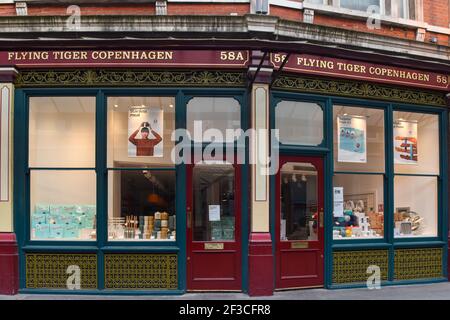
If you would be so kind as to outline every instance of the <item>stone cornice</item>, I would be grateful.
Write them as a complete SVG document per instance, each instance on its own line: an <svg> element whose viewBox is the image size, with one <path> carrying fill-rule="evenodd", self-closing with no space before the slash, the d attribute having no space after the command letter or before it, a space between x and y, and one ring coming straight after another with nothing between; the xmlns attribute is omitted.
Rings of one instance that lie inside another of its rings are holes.
<svg viewBox="0 0 450 320"><path fill-rule="evenodd" d="M70 42L72 46L82 45L84 41L93 40L99 45L111 39L129 41L146 41L154 39L211 39L212 44L216 41L227 39L232 40L242 40L242 47L246 45L246 40L273 41L272 48L278 43L282 42L296 44L306 43L329 47L332 54L333 48L348 49L393 56L397 58L405 57L449 65L450 47L379 35L349 30L285 20L272 16L257 15L231 16L140 16L119 15L121 16L81 16L81 27L76 30L70 30L66 24L67 16L34 16L0 17L0 46L10 48L27 42L36 45L42 42L45 47L52 43L59 48L64 41Z"/></svg>

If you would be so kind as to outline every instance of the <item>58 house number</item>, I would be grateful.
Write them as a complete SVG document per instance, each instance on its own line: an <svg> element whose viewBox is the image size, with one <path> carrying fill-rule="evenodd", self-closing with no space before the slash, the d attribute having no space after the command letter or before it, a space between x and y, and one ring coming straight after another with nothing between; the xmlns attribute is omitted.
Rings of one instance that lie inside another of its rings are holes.
<svg viewBox="0 0 450 320"><path fill-rule="evenodd" d="M244 55L242 52L238 51L221 51L220 54L220 59L223 61L244 61Z"/></svg>

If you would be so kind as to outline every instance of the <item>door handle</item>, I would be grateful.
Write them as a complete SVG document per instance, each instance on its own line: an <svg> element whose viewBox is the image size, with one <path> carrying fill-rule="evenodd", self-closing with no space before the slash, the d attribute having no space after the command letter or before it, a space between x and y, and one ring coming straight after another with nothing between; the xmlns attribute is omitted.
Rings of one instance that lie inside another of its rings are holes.
<svg viewBox="0 0 450 320"><path fill-rule="evenodd" d="M187 210L187 228L190 229L192 228L192 212L189 207Z"/></svg>
<svg viewBox="0 0 450 320"><path fill-rule="evenodd" d="M319 214L319 224L322 229L324 225L323 221L324 219L324 211L322 207Z"/></svg>

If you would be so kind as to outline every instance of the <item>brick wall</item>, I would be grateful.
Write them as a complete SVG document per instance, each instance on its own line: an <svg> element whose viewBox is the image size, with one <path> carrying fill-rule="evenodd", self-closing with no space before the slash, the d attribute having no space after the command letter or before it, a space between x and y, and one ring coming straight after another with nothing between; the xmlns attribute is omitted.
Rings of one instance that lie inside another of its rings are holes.
<svg viewBox="0 0 450 320"><path fill-rule="evenodd" d="M4 5L0 5L0 16L11 16L16 14L15 8L14 4L2 4Z"/></svg>
<svg viewBox="0 0 450 320"><path fill-rule="evenodd" d="M154 4L140 5L130 5L103 5L99 6L91 5L79 5L82 15L155 15L155 8ZM57 6L35 5L28 5L28 15L33 16L67 15L67 10L68 6Z"/></svg>
<svg viewBox="0 0 450 320"><path fill-rule="evenodd" d="M424 21L432 25L443 27L449 27L449 0L424 0Z"/></svg>
<svg viewBox="0 0 450 320"><path fill-rule="evenodd" d="M239 15L244 15L250 13L250 9L249 4L243 3L223 4L209 4L189 3L185 4L179 3L168 3L168 14L171 15L229 15L233 13L237 13Z"/></svg>
<svg viewBox="0 0 450 320"><path fill-rule="evenodd" d="M270 9L270 14L276 16L281 17L284 19L288 20L297 21L298 22L303 20L303 12L299 10L277 6L271 6Z"/></svg>
<svg viewBox="0 0 450 320"><path fill-rule="evenodd" d="M367 27L366 21L341 18L337 17L333 17L326 15L315 15L314 19L314 23L316 24L353 30L363 32L395 37L406 39L415 40L415 30L406 28L397 27L393 27L381 24L381 28L372 30Z"/></svg>

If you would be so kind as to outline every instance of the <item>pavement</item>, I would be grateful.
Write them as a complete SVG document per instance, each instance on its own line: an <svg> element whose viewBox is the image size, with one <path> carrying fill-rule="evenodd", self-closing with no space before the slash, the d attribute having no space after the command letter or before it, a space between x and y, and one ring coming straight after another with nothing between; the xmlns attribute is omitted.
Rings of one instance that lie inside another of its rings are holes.
<svg viewBox="0 0 450 320"><path fill-rule="evenodd" d="M392 286L388 286L377 289L370 290L366 288L354 289L336 289L332 290L322 289L311 289L275 292L273 296L265 297L251 297L242 293L189 293L182 295L174 296L136 295L83 295L73 294L69 295L31 294L20 294L13 296L8 296L0 295L0 300L270 300L365 300L450 300L450 282L443 283L412 285Z"/></svg>

